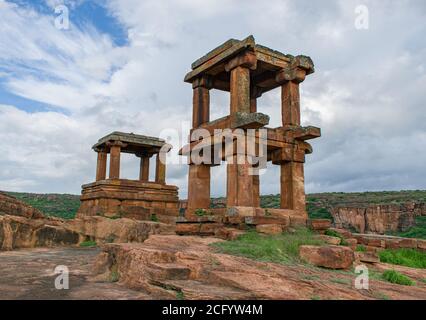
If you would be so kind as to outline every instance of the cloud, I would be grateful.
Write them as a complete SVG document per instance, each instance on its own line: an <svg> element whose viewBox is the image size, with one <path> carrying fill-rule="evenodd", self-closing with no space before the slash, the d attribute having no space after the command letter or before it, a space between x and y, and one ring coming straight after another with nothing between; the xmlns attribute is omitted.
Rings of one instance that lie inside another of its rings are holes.
<svg viewBox="0 0 426 320"><path fill-rule="evenodd" d="M0 188L44 192L79 192L80 185L93 180L96 156L90 148L100 137L114 130L119 130L157 136L165 133L163 129L174 129L181 133L182 144L191 118L192 89L181 80L193 61L229 38L243 38L253 33L257 42L286 53L311 55L316 65L316 73L308 77L302 85L302 122L322 127L323 137L313 141L314 153L306 158L306 187L309 192L424 188L426 154L422 148L425 144L425 113L424 108L426 80L425 5L424 1L364 1L370 12L370 29L357 31L354 26L358 1L250 1L194 1L184 0L166 1L109 0L105 2L105 7L127 32L127 45L117 46L108 34L103 33L90 24L71 20L71 30L59 30L54 27L54 16L19 3L1 2L0 74L3 88L14 94L53 106L49 112L37 110L21 110L19 105L0 105L0 150L4 156L0 162ZM280 126L280 91L275 89L259 99L259 110L271 115L271 125ZM168 169L168 182L179 186L181 198L187 196L186 165L171 165ZM261 193L279 193L278 167L270 165L266 174L261 177ZM230 98L221 93L212 93L211 119L226 114ZM212 195L223 195L226 190L224 168L214 168L212 182ZM123 176L133 177L137 176L137 158L123 157ZM82 1L68 2L71 10L81 5ZM52 8L57 1L47 1ZM177 153L179 144L171 151Z"/></svg>

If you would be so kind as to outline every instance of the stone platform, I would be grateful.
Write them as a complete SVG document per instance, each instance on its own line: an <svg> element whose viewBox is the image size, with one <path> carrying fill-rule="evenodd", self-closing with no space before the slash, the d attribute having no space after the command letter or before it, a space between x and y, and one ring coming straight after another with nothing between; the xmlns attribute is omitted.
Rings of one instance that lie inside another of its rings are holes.
<svg viewBox="0 0 426 320"><path fill-rule="evenodd" d="M166 185L161 183L132 180L118 179L106 179L87 184L82 186L81 205L76 217L100 215L110 217L123 217L132 218L140 220L158 220L162 222L171 223L175 221L179 211L178 190L177 186Z"/></svg>
<svg viewBox="0 0 426 320"><path fill-rule="evenodd" d="M306 212L284 209L278 209L254 207L241 207L235 206L224 208L198 209L197 211L189 210L184 217L179 217L176 223L176 234L182 235L215 236L224 239L231 239L241 231L254 228L260 232L271 230L271 226L280 232L284 231L291 227L306 226L308 219Z"/></svg>

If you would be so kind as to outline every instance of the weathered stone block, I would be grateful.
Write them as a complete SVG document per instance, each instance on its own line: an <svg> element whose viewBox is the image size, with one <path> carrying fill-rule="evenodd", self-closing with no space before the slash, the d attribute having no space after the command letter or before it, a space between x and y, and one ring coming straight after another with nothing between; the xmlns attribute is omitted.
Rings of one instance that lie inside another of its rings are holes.
<svg viewBox="0 0 426 320"><path fill-rule="evenodd" d="M299 253L301 258L305 261L311 264L322 267L333 269L346 269L352 266L354 259L354 252L350 248L342 246L318 246L302 245L299 249Z"/></svg>
<svg viewBox="0 0 426 320"><path fill-rule="evenodd" d="M317 235L314 237L325 242L328 244L333 245L340 245L341 241L341 239L337 237L330 236L324 235Z"/></svg>
<svg viewBox="0 0 426 320"><path fill-rule="evenodd" d="M260 233L271 235L281 234L283 231L283 229L281 225L277 224L258 224L260 225L256 225L256 231Z"/></svg>
<svg viewBox="0 0 426 320"><path fill-rule="evenodd" d="M201 225L200 223L177 223L176 226L176 231L175 229L176 234L181 235L197 235L200 233Z"/></svg>
<svg viewBox="0 0 426 320"><path fill-rule="evenodd" d="M308 224L311 229L315 231L320 231L328 229L331 227L331 220L327 219L310 219L309 221L308 219Z"/></svg>
<svg viewBox="0 0 426 320"><path fill-rule="evenodd" d="M380 260L377 253L375 252L355 252L355 260L360 263L360 262L371 263L376 263L380 262Z"/></svg>

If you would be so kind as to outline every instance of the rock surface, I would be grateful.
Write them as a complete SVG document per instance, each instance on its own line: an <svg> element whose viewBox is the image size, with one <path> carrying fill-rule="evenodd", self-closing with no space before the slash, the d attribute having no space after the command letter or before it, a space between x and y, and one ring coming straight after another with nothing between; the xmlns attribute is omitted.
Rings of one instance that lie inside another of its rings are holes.
<svg viewBox="0 0 426 320"><path fill-rule="evenodd" d="M339 272L298 264L286 265L255 261L250 259L218 253L209 245L222 240L206 237L152 235L143 244L105 244L102 248L103 252L99 255L95 265L96 281L111 279L111 275L119 279L119 284L143 292L156 299L174 299L178 296L188 299L311 299L315 298L326 299L376 299L385 295L393 299L426 299L426 284L422 283L408 291L403 287L370 278L370 290L356 290L353 284L356 274L346 271ZM341 283L334 281L338 276Z"/></svg>
<svg viewBox="0 0 426 320"><path fill-rule="evenodd" d="M97 243L114 242L142 242L147 239L150 234L168 234L173 233L173 226L155 222L134 220L125 218L115 219L111 219L97 216L71 220L65 220L53 218L46 218L30 219L19 216L4 215L0 215L0 250L12 250L20 248L47 247L69 245L76 245L87 240L96 241Z"/></svg>
<svg viewBox="0 0 426 320"><path fill-rule="evenodd" d="M302 245L299 249L300 257L305 261L316 266L328 268L333 269L346 269L351 267L354 261L354 252L350 248L342 246L336 246L332 245L328 246L320 246Z"/></svg>
<svg viewBox="0 0 426 320"><path fill-rule="evenodd" d="M17 199L4 193L0 192L0 215L9 215L18 216L31 219L32 218L42 218L45 216L41 212L33 207L28 205Z"/></svg>

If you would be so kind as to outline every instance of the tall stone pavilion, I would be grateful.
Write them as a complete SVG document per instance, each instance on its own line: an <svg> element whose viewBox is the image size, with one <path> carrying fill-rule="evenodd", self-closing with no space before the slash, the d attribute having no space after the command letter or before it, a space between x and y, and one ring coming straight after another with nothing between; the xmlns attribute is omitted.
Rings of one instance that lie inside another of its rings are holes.
<svg viewBox="0 0 426 320"><path fill-rule="evenodd" d="M246 217L245 222L267 217L272 218L285 217L302 224L306 223L307 215L305 205L304 172L305 154L312 154L312 146L306 141L321 136L320 129L312 126L302 127L300 120L300 103L299 86L304 81L306 76L314 72L314 65L310 58L302 55L296 56L285 54L255 43L252 35L241 41L230 39L204 56L192 63L192 69L185 77L184 81L192 84L193 91L192 132L199 127L210 131L212 155L214 144L223 143L221 138L215 139L215 129L267 129L267 160L280 167L280 177L276 179L280 186L280 209L266 210L260 208L259 174L250 174L251 163L247 161L243 163L229 162L231 156L234 160L239 156L235 146L232 155L223 156L221 160L227 162L227 176L226 209L210 209L210 183L211 167L221 163L194 163L189 157L188 193L187 216L204 211L217 216L222 216L222 222L233 217ZM281 88L281 110L282 126L275 128L267 127L270 117L257 111L257 98L275 88ZM230 93L230 102L229 115L218 119L210 120L210 92L213 88ZM196 139L180 150L180 154L188 157L202 143ZM258 146L260 137L256 137Z"/></svg>

